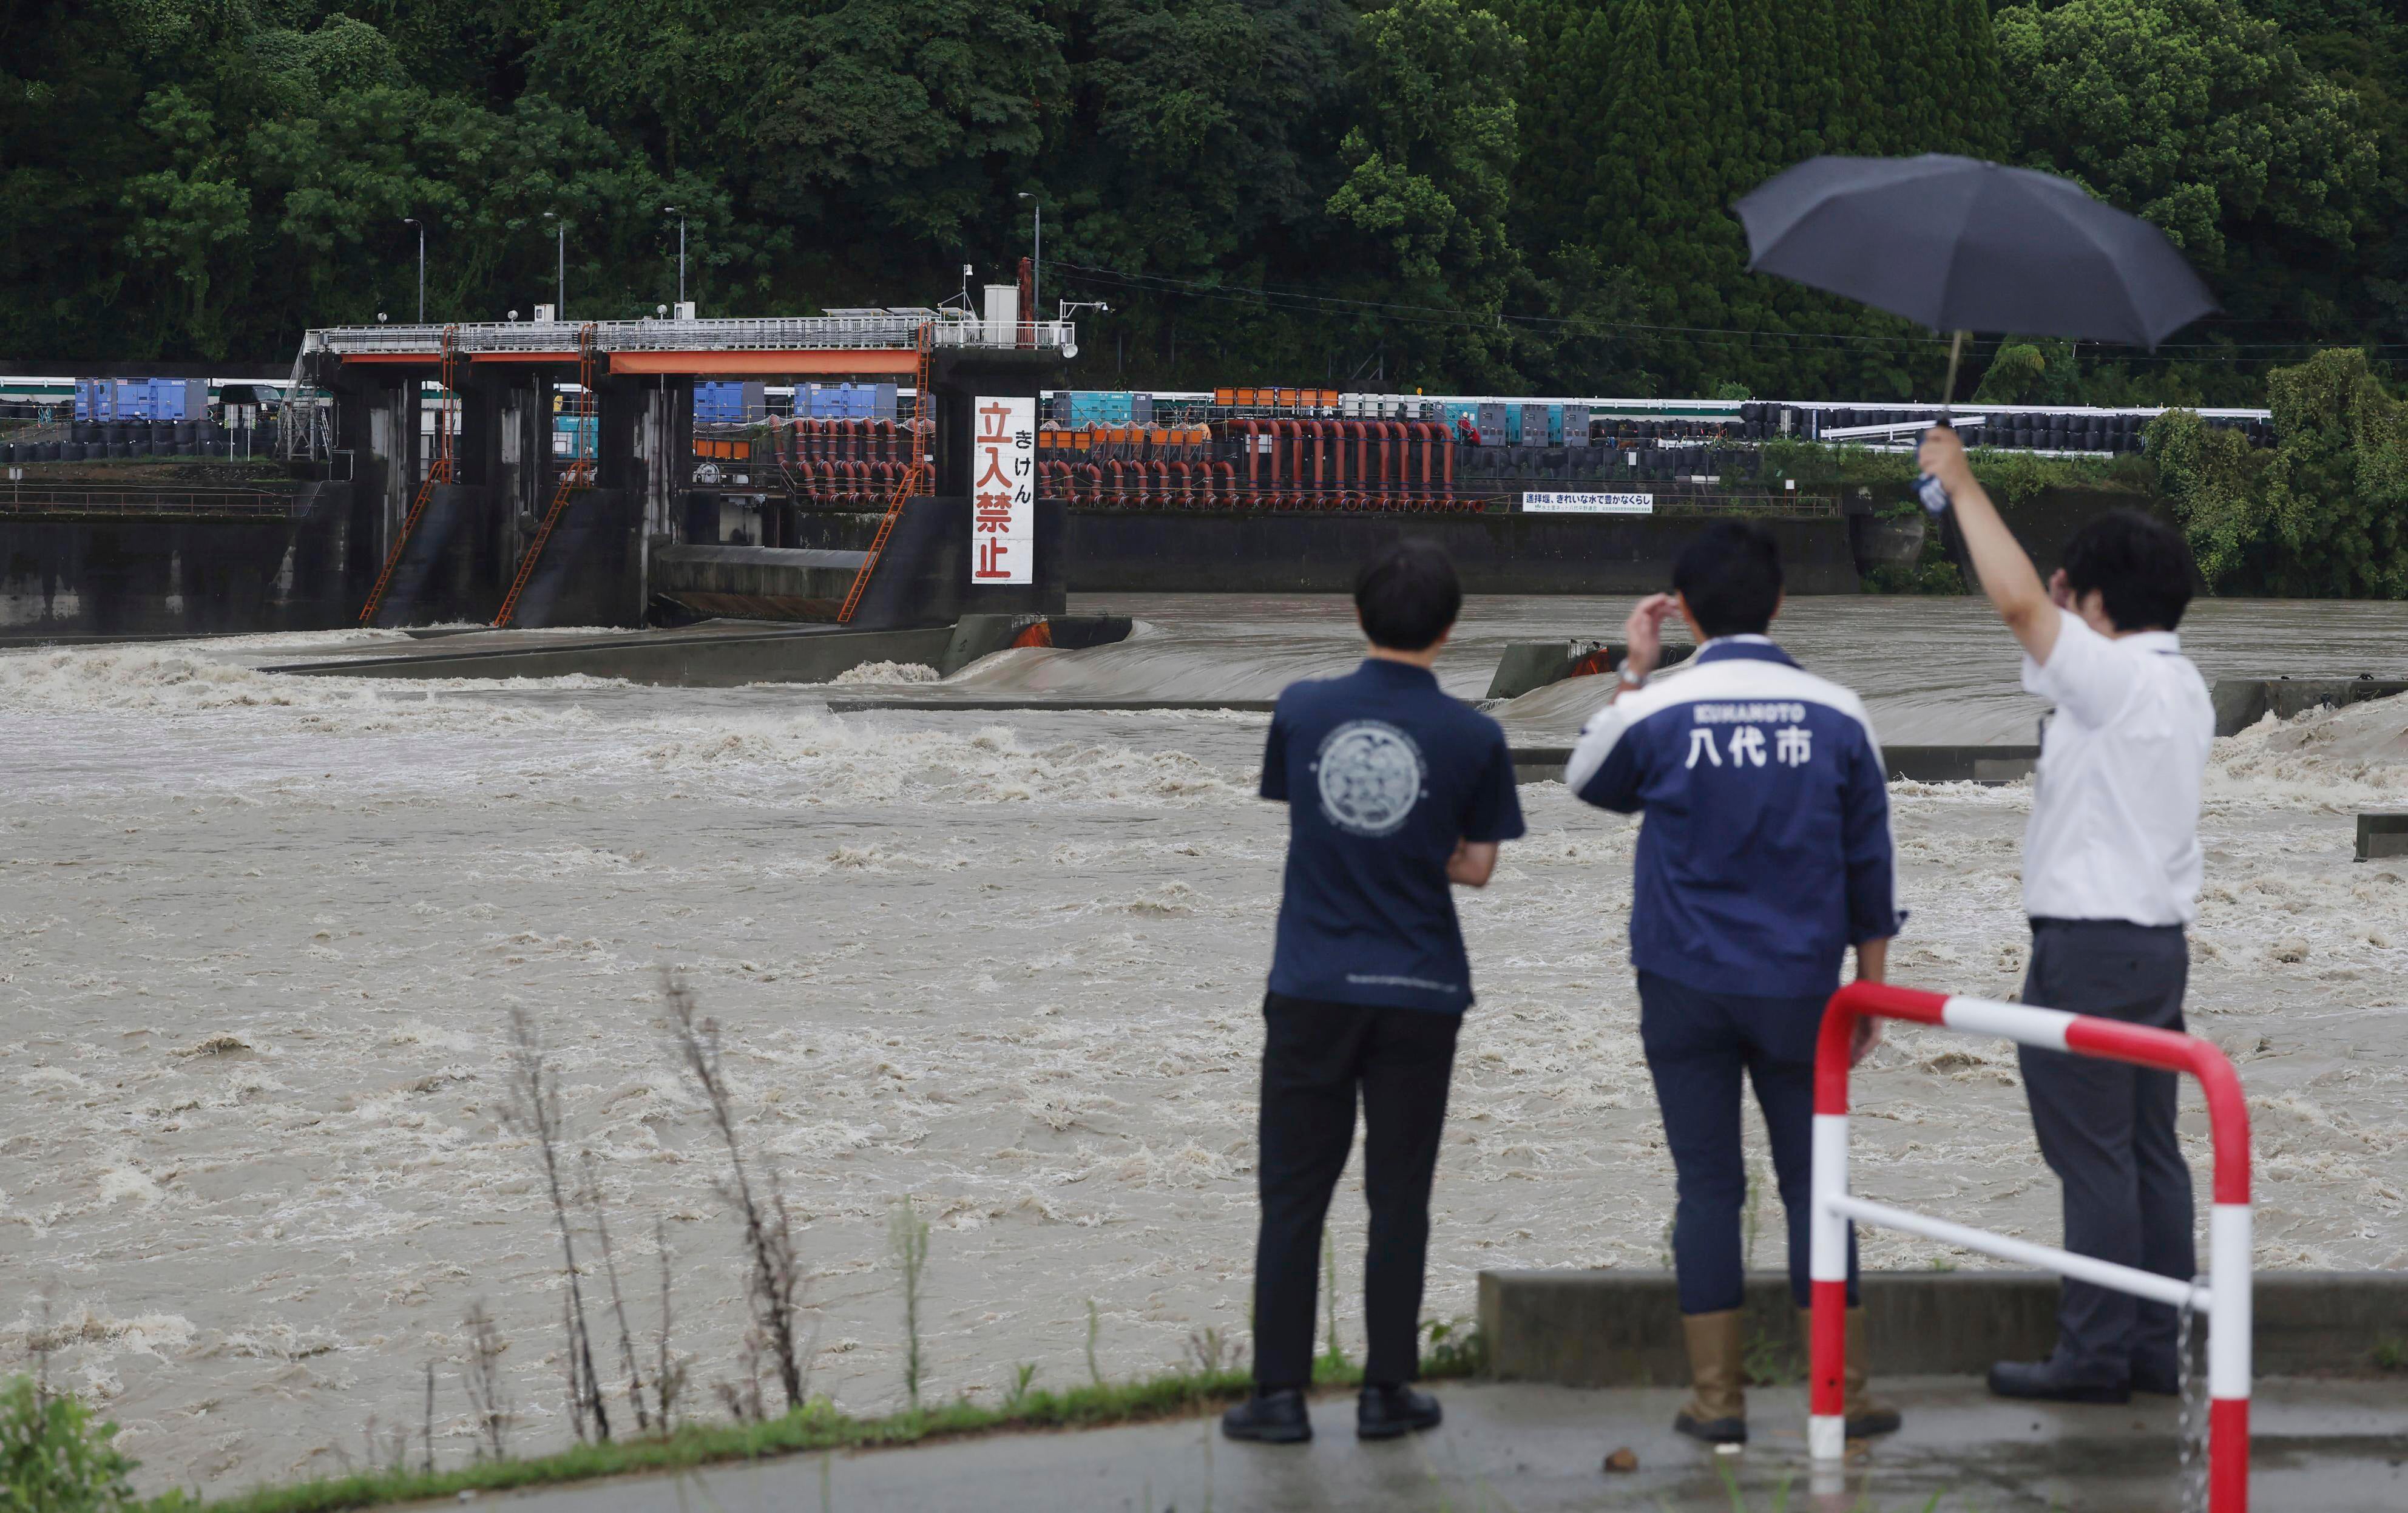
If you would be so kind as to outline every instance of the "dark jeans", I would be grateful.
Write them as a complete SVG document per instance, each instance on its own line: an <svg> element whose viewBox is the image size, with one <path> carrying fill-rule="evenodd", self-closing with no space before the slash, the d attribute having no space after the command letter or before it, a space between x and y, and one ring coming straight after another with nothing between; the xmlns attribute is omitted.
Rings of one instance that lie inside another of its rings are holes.
<svg viewBox="0 0 2408 1513"><path fill-rule="evenodd" d="M2191 1177L2175 1133L2178 1074L2026 1045L2019 1059L2041 1152L2063 1185L2063 1244L2071 1251L2186 1280L2196 1274ZM2028 1003L2180 1031L2187 966L2187 944L2181 927L2148 927L2115 921L2034 920L2032 954L2022 997ZM2069 1280L2062 1285L2057 1353L2078 1370L2122 1381L2137 1360L2163 1371L2175 1365L2176 1311L2122 1292Z"/></svg>
<svg viewBox="0 0 2408 1513"><path fill-rule="evenodd" d="M1815 1046L1826 999L1759 998L1705 992L1643 971L1639 976L1641 1039L1678 1177L1673 1246L1680 1309L1687 1315L1740 1308L1744 1293L1741 1220L1748 1186L1742 1144L1742 1077L1751 1080L1767 1126L1777 1183L1787 1223L1788 1269L1794 1302L1801 1308L1810 1304L1811 1164ZM1849 1232L1848 1301L1856 1304L1859 1287L1853 1226Z"/></svg>
<svg viewBox="0 0 2408 1513"><path fill-rule="evenodd" d="M1367 1382L1408 1382L1417 1376L1419 1322L1428 1228L1428 1206L1460 1016L1415 1009L1369 1007L1269 996L1263 1004L1267 1029L1259 1119L1260 1218L1254 1290L1255 1380L1264 1391L1310 1383L1325 1216L1353 1143L1358 1087L1366 1127L1364 1172L1369 1220L1365 1265Z"/></svg>

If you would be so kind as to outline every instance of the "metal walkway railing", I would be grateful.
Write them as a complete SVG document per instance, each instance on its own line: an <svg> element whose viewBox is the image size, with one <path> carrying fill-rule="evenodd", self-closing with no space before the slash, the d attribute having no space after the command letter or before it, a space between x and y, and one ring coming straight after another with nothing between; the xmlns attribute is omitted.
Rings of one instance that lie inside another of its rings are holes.
<svg viewBox="0 0 2408 1513"><path fill-rule="evenodd" d="M1843 1459L1847 1220L1883 1225L2157 1302L2209 1318L2208 1507L2211 1513L2246 1513L2252 1334L2252 1226L2249 1119L2237 1074L2220 1048L2195 1036L2047 1008L1958 997L1860 982L1843 987L1828 1001L1818 1044L1812 1163L1812 1329L1809 1449L1814 1461L1831 1463ZM2203 1281L2176 1278L2003 1236L1856 1197L1849 1192L1849 1088L1852 1036L1857 1019L1867 1016L1899 1018L2057 1051L2190 1074L2205 1092L2214 1159L2209 1275ZM2178 1362L2186 1388L2191 1362Z"/></svg>

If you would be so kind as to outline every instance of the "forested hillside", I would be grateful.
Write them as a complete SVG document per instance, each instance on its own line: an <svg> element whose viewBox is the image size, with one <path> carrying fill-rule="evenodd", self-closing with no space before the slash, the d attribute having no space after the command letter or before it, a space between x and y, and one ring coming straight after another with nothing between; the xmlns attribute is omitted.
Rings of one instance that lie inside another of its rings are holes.
<svg viewBox="0 0 2408 1513"><path fill-rule="evenodd" d="M2058 169L2168 228L2207 275L2228 310L2155 361L2041 341L1979 348L1988 399L2258 399L2269 369L2319 345L2366 345L2379 371L2408 346L2408 130L2401 27L2383 0L0 0L0 353L15 359L280 359L306 324L415 314L416 217L426 223L429 318L492 319L552 297L555 216L566 223L569 314L632 316L675 297L678 205L688 218L691 293L711 315L934 301L1027 253L1030 194L1045 206L1045 295L1109 299L1112 314L1083 317L1082 382L1262 382L1628 393L1929 396L1942 348L1914 328L1747 274L1730 199L1811 152L1965 151Z"/></svg>

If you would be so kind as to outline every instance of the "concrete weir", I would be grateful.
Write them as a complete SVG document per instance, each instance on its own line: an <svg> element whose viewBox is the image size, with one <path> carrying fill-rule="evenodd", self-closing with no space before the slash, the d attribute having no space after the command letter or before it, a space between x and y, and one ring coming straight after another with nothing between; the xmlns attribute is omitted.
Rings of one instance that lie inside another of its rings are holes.
<svg viewBox="0 0 2408 1513"><path fill-rule="evenodd" d="M2381 679L2363 674L2354 678L2293 678L2217 680L2212 693L2217 737L2235 735L2270 713L2286 721L2317 707L2339 707L2408 693L2408 681Z"/></svg>
<svg viewBox="0 0 2408 1513"><path fill-rule="evenodd" d="M981 613L964 616L953 625L882 630L713 621L676 629L611 636L547 637L541 633L470 631L442 638L434 651L412 650L268 668L269 671L297 675L405 678L545 678L575 674L668 686L728 687L762 683L824 684L855 668L882 661L930 666L946 674L1015 644L1095 645L1125 639L1131 624L1125 616Z"/></svg>

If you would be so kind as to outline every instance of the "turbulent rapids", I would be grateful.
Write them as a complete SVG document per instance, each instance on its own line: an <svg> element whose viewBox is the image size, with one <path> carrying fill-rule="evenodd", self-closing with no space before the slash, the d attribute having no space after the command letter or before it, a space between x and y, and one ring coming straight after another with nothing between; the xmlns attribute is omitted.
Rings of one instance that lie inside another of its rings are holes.
<svg viewBox="0 0 2408 1513"><path fill-rule="evenodd" d="M696 1397L737 1371L740 1281L703 1119L662 1044L658 967L675 962L725 1030L749 1135L786 1174L813 1275L814 1389L867 1410L900 1397L900 1314L882 1237L903 1196L932 1219L927 1393L998 1396L1027 1361L1042 1384L1083 1379L1089 1299L1108 1376L1174 1362L1205 1328L1243 1335L1253 1233L1254 1053L1284 827L1254 795L1261 714L946 712L949 696L1259 699L1354 656L1340 599L1081 600L1142 622L1119 646L1007 652L941 683L910 666L862 670L848 684L906 686L932 708L836 716L812 688L666 689L576 679L496 684L280 678L259 667L392 644L381 631L0 654L11 781L0 801L0 1000L12 1033L0 1131L0 1349L105 1402L150 1484L229 1489L357 1462L366 1423L416 1423L425 1362L441 1362L436 1447L448 1464L469 1453L468 1412L452 1376L472 1303L500 1319L523 1450L562 1440L556 1254L530 1149L497 1121L506 1015L523 1004L563 1050L569 1121L602 1164L624 1264L652 1276L652 1218L665 1218ZM2192 1023L2243 1063L2261 1156L2260 1266L2407 1267L2408 867L2350 862L2356 811L2408 807L2408 714L2390 699L2220 740L2206 779L2207 886L2195 939ZM1541 785L1522 789L1533 830L1463 912L1479 978L1437 1190L1429 1313L1467 1314L1483 1267L1661 1265L1671 1195L1622 939L1634 829ZM2034 1156L2008 1048L1901 1030L1860 1078L1857 1161L1866 1191L2008 1232L2054 1239L2057 1194ZM2038 711L1985 608L1971 601L1800 600L1776 629L1808 666L1859 687L1890 742L2028 742ZM2014 871L2028 787L1894 786L1908 926L1893 969L1899 981L2004 998L2026 950ZM2202 602L2184 636L2207 676L2388 673L2408 616L2398 605ZM1475 598L1440 677L1477 698L1507 641L1607 632L1622 604ZM1517 741L1567 741L1603 687L1545 687L1498 710ZM1337 1206L1342 1333L1354 1341L1361 1206ZM1929 1247L1875 1231L1866 1264L1923 1264ZM2183 1131L2204 1166L2204 1123L2186 1102Z"/></svg>

